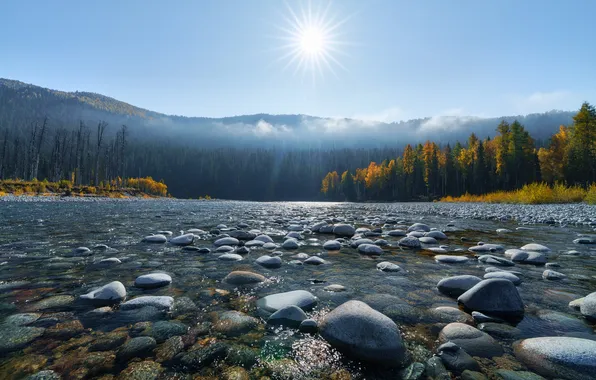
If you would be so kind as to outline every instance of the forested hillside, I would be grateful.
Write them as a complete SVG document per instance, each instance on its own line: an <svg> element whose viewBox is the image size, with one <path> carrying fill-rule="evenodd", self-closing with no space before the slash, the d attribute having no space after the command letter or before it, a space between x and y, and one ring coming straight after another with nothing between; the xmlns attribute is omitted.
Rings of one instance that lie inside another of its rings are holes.
<svg viewBox="0 0 596 380"><path fill-rule="evenodd" d="M356 168L368 168L372 162L388 164L397 157L417 157L415 165L421 168L420 159L424 154L424 140L435 141L427 156L434 160L432 151L443 152L447 149L455 150L458 161L461 152L469 152L475 142L457 145L473 131L485 152L494 149L495 143L487 141L501 122L514 128L516 119L533 138L527 149L547 146L549 137L562 125L572 124L573 113L555 111L543 114L485 119L442 116L387 124L349 119L332 119L301 115L260 115L237 116L217 119L170 116L142 109L105 96L86 92L65 92L47 89L11 80L0 79L0 178L46 179L50 181L71 180L76 184L96 185L119 178L147 177L164 180L173 196L194 198L207 194L218 198L264 200L308 200L321 199L321 180L327 173L351 171L360 180ZM361 187L355 199L415 199L443 194L450 185L456 193L466 190L479 191L494 184L493 178L489 176L478 184L471 182L469 171L478 170L483 165L470 163L465 169L445 174L451 179L452 173L458 179L454 185L429 173L430 191L420 171L402 183L408 190L399 190L400 196L381 194L361 196L376 193ZM332 199L342 199L344 195L338 193L330 195ZM540 177L539 170L532 170L536 179ZM524 181L518 178L510 180L515 184ZM441 155L437 153L436 158L442 166ZM484 165L494 165L488 159ZM530 170L520 169L525 175Z"/></svg>
<svg viewBox="0 0 596 380"><path fill-rule="evenodd" d="M516 121L510 124L503 120L496 128L497 135L492 138L480 139L473 132L466 142L443 146L431 141L414 146L407 144L400 156L377 163L373 160L365 167L339 172L329 172L322 180L321 191L328 200L390 200L435 199L447 196L458 196L464 194L483 194L500 190L513 190L541 180L549 184L558 183L587 187L596 182L596 108L585 102L573 118L574 122L569 126L560 126L559 131L550 138L548 146L538 148L535 141L521 123Z"/></svg>

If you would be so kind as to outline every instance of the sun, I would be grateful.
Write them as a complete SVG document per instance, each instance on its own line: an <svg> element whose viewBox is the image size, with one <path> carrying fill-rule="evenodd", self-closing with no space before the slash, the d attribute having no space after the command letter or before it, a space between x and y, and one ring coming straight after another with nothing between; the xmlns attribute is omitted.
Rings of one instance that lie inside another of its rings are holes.
<svg viewBox="0 0 596 380"><path fill-rule="evenodd" d="M311 27L310 29L304 30L300 38L300 42L303 53L310 54L317 54L322 52L325 48L324 43L325 37L319 29L315 27Z"/></svg>
<svg viewBox="0 0 596 380"><path fill-rule="evenodd" d="M338 57L346 53L340 48L348 44L341 40L340 28L349 18L344 18L340 20L330 15L331 2L327 3L327 7L323 9L314 9L309 1L306 6L296 11L287 4L287 14L281 16L286 24L277 28L283 33L275 37L286 42L277 49L284 51L277 61L284 63L283 72L292 66L295 74L301 73L303 77L309 76L314 83L317 77L323 78L325 72L330 72L337 77L336 68L346 69Z"/></svg>

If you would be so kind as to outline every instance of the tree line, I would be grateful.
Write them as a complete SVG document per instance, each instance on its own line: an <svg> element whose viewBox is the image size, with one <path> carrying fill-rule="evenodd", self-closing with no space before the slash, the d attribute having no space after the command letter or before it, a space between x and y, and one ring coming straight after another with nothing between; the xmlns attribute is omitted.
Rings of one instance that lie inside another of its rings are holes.
<svg viewBox="0 0 596 380"><path fill-rule="evenodd" d="M596 182L596 109L588 103L583 103L570 126L561 126L559 132L553 135L546 146L540 148L521 123L514 120L511 124L503 120L496 128L497 136L480 140L473 132L464 144L457 142L452 148L449 143L445 146L430 141L416 146L406 145L401 156L380 162L371 161L368 166L341 171L330 171L322 178L321 191L325 199L358 201L373 200L396 200L400 201L437 199L446 196L458 196L464 194L483 194L499 190L514 190L533 182L561 183L586 187Z"/></svg>

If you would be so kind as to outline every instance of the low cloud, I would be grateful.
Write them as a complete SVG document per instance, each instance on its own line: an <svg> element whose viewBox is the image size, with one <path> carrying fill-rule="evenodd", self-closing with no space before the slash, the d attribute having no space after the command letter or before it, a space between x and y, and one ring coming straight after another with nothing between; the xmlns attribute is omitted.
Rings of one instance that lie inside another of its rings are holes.
<svg viewBox="0 0 596 380"><path fill-rule="evenodd" d="M563 109L568 108L569 104L573 102L574 94L565 90L556 90L558 91L544 92L535 92L527 96L515 95L511 96L511 100L517 112L521 114L538 113L548 111L555 109Z"/></svg>
<svg viewBox="0 0 596 380"><path fill-rule="evenodd" d="M383 110L379 112L370 114L355 114L350 118L354 119L371 122L379 122L388 123L397 122L404 119L404 111L399 107L395 106Z"/></svg>
<svg viewBox="0 0 596 380"><path fill-rule="evenodd" d="M422 122L419 131L420 133L435 132L439 131L442 132L452 132L460 130L473 121L479 120L481 117L466 115L463 109L459 108L453 108L445 111Z"/></svg>

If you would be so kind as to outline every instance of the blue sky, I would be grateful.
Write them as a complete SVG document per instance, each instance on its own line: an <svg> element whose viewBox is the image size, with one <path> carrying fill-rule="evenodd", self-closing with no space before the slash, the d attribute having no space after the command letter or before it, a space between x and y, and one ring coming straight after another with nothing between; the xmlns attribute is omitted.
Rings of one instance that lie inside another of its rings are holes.
<svg viewBox="0 0 596 380"><path fill-rule="evenodd" d="M502 0L496 1L448 0L337 0L329 5L326 20L345 21L333 31L335 45L342 53L328 51L344 68L332 62L333 73L325 66L313 82L308 70L304 76L291 65L284 69L289 60L279 60L286 52L290 13L287 6L297 12L308 7L308 2L263 0L139 1L67 1L16 0L3 2L0 8L0 76L61 90L82 90L100 93L145 108L169 114L213 117L260 113L298 113L322 116L351 117L388 121L449 114L457 115L499 116L561 109L576 110L584 100L596 102L596 48L594 44L596 1L588 0ZM325 9L328 3L312 1L313 12Z"/></svg>

